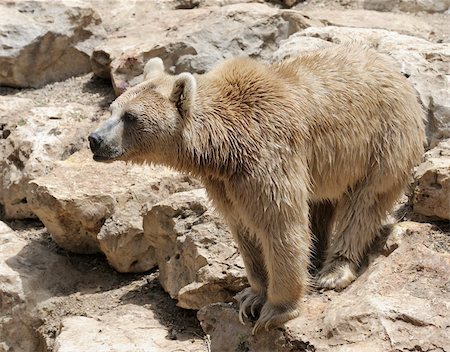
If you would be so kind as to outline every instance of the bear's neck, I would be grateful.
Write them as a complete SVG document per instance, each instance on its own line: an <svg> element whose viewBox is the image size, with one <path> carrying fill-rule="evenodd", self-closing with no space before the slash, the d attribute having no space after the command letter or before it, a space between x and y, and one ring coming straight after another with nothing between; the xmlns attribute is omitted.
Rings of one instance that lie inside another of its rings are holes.
<svg viewBox="0 0 450 352"><path fill-rule="evenodd" d="M232 118L233 114L229 107L224 106L219 102L215 102L210 93L205 93L201 86L198 90L195 103L189 115L186 119L182 137L178 147L178 164L176 168L183 172L187 172L202 178L207 177L224 178L228 178L232 175L242 171L246 164L245 156L242 153L241 142L239 136L238 126L235 125ZM201 102L209 102L207 105Z"/></svg>

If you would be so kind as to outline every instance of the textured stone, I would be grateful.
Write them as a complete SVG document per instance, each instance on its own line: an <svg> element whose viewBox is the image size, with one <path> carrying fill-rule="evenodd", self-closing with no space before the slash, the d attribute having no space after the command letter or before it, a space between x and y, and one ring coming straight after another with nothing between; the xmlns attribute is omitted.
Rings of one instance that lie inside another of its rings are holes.
<svg viewBox="0 0 450 352"><path fill-rule="evenodd" d="M14 269L14 264L10 260L23 250L27 242L16 237L13 230L4 223L0 221L0 351L32 351L38 342L31 325L36 324L36 319L30 317L29 307L27 307L27 301L33 297L27 297L20 275Z"/></svg>
<svg viewBox="0 0 450 352"><path fill-rule="evenodd" d="M448 235L440 232L428 224L406 222L395 225L390 236L382 247L375 251L370 264L367 269L358 279L342 292L314 292L304 298L303 312L300 317L287 323L284 328L275 329L252 336L250 322L244 326L239 322L237 307L231 304L216 304L204 307L197 313L204 331L211 336L211 349L219 351L328 351L352 352L361 351L381 352L388 351L446 351L448 347L448 336L450 332L450 298L447 273L450 269L450 259Z"/></svg>
<svg viewBox="0 0 450 352"><path fill-rule="evenodd" d="M71 352L75 351L92 352L135 352L168 351L203 352L207 346L200 340L195 340L191 342L167 338L168 332L166 327L162 324L151 310L135 305L129 304L99 317L89 317L77 316L65 318L62 322L60 334L56 338L52 352Z"/></svg>
<svg viewBox="0 0 450 352"><path fill-rule="evenodd" d="M178 193L154 205L144 217L144 232L147 239L155 249L156 258L160 272L160 280L161 284L171 297L178 300L178 306L185 308L198 309L210 303L231 301L234 294L243 289L246 283L242 260L227 228L215 212L209 206L203 188L193 191Z"/></svg>
<svg viewBox="0 0 450 352"><path fill-rule="evenodd" d="M372 10L383 11L390 11L398 9L402 11L415 13L416 12L426 11L431 13L448 11L450 4L450 0L356 0L362 3L363 8Z"/></svg>
<svg viewBox="0 0 450 352"><path fill-rule="evenodd" d="M204 73L222 59L234 56L245 55L267 59L276 48L281 39L285 39L295 31L308 26L312 23L320 26L320 22L309 20L297 12L275 9L263 4L237 4L220 7L209 7L190 10L154 11L149 13L144 23L137 23L116 35L112 35L107 41L95 49L91 58L94 71L98 76L111 78L116 93L120 95L126 88L142 81L143 66L148 59L156 56L163 59L166 69L173 73L188 71L194 73Z"/></svg>
<svg viewBox="0 0 450 352"><path fill-rule="evenodd" d="M58 2L11 1L0 4L0 85L4 85L16 87L38 87L50 82L63 80L69 77L91 71L90 58L93 48L99 44L106 34L101 24L101 20L95 11L88 7L68 6Z"/></svg>
<svg viewBox="0 0 450 352"><path fill-rule="evenodd" d="M109 267L100 256L79 256L62 251L52 244L45 234L45 230L23 230L16 232L0 221L0 352L25 352L48 351L66 352L81 351L85 352L154 351L205 351L206 347L201 332L192 314L177 308L158 285L155 275L120 275Z"/></svg>
<svg viewBox="0 0 450 352"><path fill-rule="evenodd" d="M65 249L79 253L90 253L103 251L114 268L121 272L141 272L151 269L155 264L154 251L143 235L141 210L146 203L153 204L172 193L196 187L197 182L163 167L129 166L122 162L104 164L93 162L91 153L86 151L75 154L63 162L58 162L51 174L34 179L30 184L27 196L31 209L45 225L55 242Z"/></svg>
<svg viewBox="0 0 450 352"><path fill-rule="evenodd" d="M29 206L26 196L29 181L34 178L48 173L52 168L55 160L63 160L83 147L88 133L92 127L92 119L96 114L98 108L74 103L68 103L64 106L37 106L29 99L5 97L0 97L0 126L2 126L2 138L0 138L0 202L4 207L5 217L11 219L19 219L35 217Z"/></svg>
<svg viewBox="0 0 450 352"><path fill-rule="evenodd" d="M303 14L311 18L314 18L327 23L327 25L361 28L365 28L384 29L408 35L412 35L426 39L431 39L435 30L426 20L403 13L384 13L362 9L346 10L321 9L302 11Z"/></svg>
<svg viewBox="0 0 450 352"><path fill-rule="evenodd" d="M424 162L416 169L414 177L416 181L413 198L413 208L416 213L430 217L450 220L450 139L440 143L434 148L426 153L424 157Z"/></svg>

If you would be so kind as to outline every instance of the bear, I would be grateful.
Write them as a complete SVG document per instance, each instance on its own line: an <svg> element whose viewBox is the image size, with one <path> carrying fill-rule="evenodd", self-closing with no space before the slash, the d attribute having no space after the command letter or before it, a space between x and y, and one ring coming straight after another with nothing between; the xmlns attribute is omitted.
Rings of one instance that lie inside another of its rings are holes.
<svg viewBox="0 0 450 352"><path fill-rule="evenodd" d="M202 181L213 204L225 219L242 256L250 286L238 294L239 318L242 323L251 315L256 318L252 333L281 325L299 315L303 297L311 286L342 290L354 280L370 245L376 237L388 212L408 183L412 168L420 162L425 143L424 113L414 90L405 77L394 69L388 58L370 48L355 44L341 44L329 48L308 52L271 64L249 58L239 57L225 60L206 73L197 75L185 72L175 75L165 74L163 62L160 58L151 58L144 67L144 81L126 91L111 104L111 117L88 137L94 160L105 162L123 160L138 163L158 163L195 176ZM323 258L314 282L311 277L310 261L318 256Z"/></svg>

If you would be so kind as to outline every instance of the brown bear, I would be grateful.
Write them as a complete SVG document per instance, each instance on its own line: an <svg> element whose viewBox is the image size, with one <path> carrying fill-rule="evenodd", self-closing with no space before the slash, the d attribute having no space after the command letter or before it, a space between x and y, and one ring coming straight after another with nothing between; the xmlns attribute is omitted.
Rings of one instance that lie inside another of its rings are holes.
<svg viewBox="0 0 450 352"><path fill-rule="evenodd" d="M239 294L241 322L248 313L260 315L252 331L279 325L299 315L301 300L310 282L308 269L313 241L326 250L323 264L317 278L319 287L341 289L355 280L361 260L379 230L386 215L406 184L413 166L420 161L425 140L423 123L424 115L414 90L403 76L390 66L388 60L373 50L350 44L311 52L271 65L244 58L226 60L204 75L181 74L174 76L164 73L163 61L155 57L145 65L144 82L128 90L111 104L111 117L88 138L96 161L120 160L159 163L200 177L213 203L227 221L243 257L250 286Z"/></svg>

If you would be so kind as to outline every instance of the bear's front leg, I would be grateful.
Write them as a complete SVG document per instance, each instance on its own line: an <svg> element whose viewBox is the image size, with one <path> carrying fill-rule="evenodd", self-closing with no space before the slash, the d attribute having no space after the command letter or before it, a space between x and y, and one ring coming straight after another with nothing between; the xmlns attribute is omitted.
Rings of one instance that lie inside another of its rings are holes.
<svg viewBox="0 0 450 352"><path fill-rule="evenodd" d="M239 304L239 318L241 323L244 324L244 317L248 317L250 313L254 318L258 314L261 308L264 304L266 300L267 285L267 274L264 261L261 245L255 235L250 233L246 228L240 224L232 229L233 236L237 243L241 256L243 259L247 276L250 286L239 293L236 297Z"/></svg>
<svg viewBox="0 0 450 352"><path fill-rule="evenodd" d="M266 300L267 282L267 274L261 244L254 233L250 233L248 227L244 226L240 218L240 214L227 193L224 182L210 177L204 179L204 183L210 197L213 201L217 209L221 212L229 226L235 240L238 246L240 254L243 259L248 281L250 286L239 293L236 297L239 304L239 318L242 324L244 324L244 317L248 317L249 312L254 317L257 315Z"/></svg>
<svg viewBox="0 0 450 352"><path fill-rule="evenodd" d="M268 280L267 299L252 332L254 334L264 327L267 330L272 327L278 326L292 319L297 317L300 313L301 300L308 286L308 274L309 252L311 244L311 239L308 222L304 223L291 225L283 231L276 233L267 233L262 240L263 252L268 275Z"/></svg>

